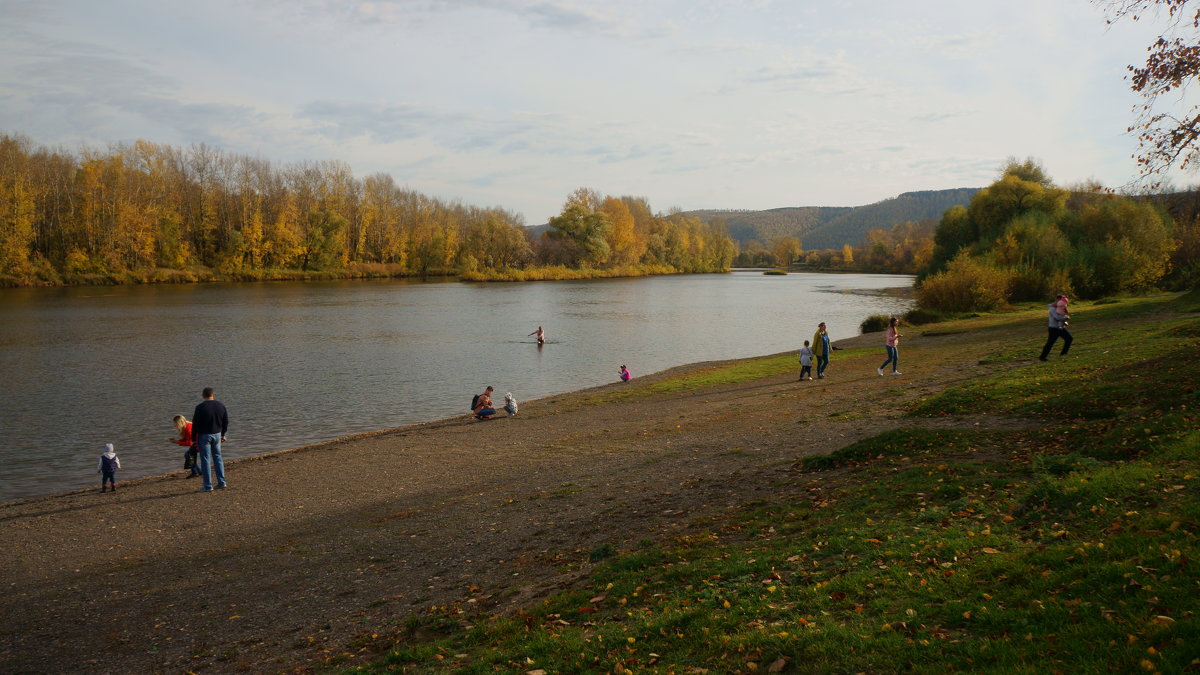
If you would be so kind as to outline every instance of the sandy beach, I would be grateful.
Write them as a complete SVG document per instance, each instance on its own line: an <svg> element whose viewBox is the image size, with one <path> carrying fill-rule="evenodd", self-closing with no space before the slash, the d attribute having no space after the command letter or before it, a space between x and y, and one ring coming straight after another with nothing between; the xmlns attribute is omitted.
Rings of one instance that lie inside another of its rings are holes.
<svg viewBox="0 0 1200 675"><path fill-rule="evenodd" d="M980 372L979 357L1003 341L1038 339L1039 325L940 334L911 329L902 349L902 377L878 377L875 369L883 358L882 333L839 341L826 379L798 383L796 371L749 381L608 401L608 394L723 367L721 363L698 364L585 391L522 403L520 416L479 422L467 416L367 434L229 463L227 490L198 494L199 482L178 473L123 483L115 494L90 490L0 505L0 576L9 588L1 614L0 670L7 672L272 672L317 669L333 655L357 658L353 640L434 605L458 601L482 612L508 612L585 576L590 568L589 553L605 544L620 550L642 541L688 533L710 516L804 488L812 478L791 468L798 457L831 450L898 425L903 405ZM903 422L942 426L1023 425L1023 420L971 418Z"/></svg>

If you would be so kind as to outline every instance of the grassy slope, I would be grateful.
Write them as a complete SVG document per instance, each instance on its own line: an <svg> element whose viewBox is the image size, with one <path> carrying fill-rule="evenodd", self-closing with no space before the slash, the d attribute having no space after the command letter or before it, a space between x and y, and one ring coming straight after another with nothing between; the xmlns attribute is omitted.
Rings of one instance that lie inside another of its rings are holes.
<svg viewBox="0 0 1200 675"><path fill-rule="evenodd" d="M641 549L609 557L607 550L593 552L604 560L576 590L566 591L517 616L473 616L468 606L441 607L371 641L390 649L370 670L485 672L943 672L950 671L1035 672L1178 671L1200 668L1200 594L1196 535L1200 530L1200 434L1196 426L1200 294L1185 297L1141 299L1077 309L1088 317L1087 345L1066 360L1027 364L1029 344L1001 347L982 362L1010 366L911 404L900 428L796 465L795 481L807 481L803 497L746 505L739 513L709 521L702 535L644 544ZM791 357L772 357L708 368L657 385L664 393L750 380L791 366ZM980 431L969 427L928 428L933 419L988 413L1036 419L1042 430Z"/></svg>

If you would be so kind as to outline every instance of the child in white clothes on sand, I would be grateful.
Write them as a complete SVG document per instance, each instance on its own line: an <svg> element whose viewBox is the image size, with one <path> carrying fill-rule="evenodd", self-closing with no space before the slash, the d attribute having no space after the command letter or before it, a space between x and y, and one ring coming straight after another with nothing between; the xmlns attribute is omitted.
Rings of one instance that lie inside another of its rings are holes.
<svg viewBox="0 0 1200 675"><path fill-rule="evenodd" d="M518 405L511 392L505 393L504 402L505 400L504 409L509 417L517 415L518 409Z"/></svg>
<svg viewBox="0 0 1200 675"><path fill-rule="evenodd" d="M115 477L116 472L120 467L120 461L116 454L112 443L105 444L105 451L100 457L97 473L102 474L102 488L101 492L105 492L110 482L114 493L117 487Z"/></svg>
<svg viewBox="0 0 1200 675"><path fill-rule="evenodd" d="M813 353L809 345L809 341L805 340L799 354L801 367L799 380L812 380L811 372Z"/></svg>

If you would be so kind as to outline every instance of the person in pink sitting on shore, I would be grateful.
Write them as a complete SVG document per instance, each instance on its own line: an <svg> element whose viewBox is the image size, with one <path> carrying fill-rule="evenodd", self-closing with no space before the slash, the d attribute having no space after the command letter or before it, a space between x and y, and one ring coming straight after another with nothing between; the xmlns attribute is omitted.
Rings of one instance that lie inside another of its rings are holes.
<svg viewBox="0 0 1200 675"><path fill-rule="evenodd" d="M628 382L631 378L631 373L623 363L618 371L620 379L624 382Z"/></svg>

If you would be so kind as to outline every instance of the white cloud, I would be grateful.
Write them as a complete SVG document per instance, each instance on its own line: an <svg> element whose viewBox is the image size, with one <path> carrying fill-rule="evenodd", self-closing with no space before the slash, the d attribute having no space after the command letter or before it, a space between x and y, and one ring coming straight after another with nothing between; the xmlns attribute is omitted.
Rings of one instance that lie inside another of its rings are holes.
<svg viewBox="0 0 1200 675"><path fill-rule="evenodd" d="M140 138L180 145L202 142L279 161L339 159L362 175L383 170L410 187L436 196L512 208L538 223L557 211L566 192L581 185L612 193L645 195L655 207L754 207L863 204L904 191L986 184L1007 155L1037 156L1062 183L1093 177L1118 185L1133 175L1133 140L1122 134L1135 99L1121 80L1125 63L1140 59L1153 31L1143 24L1108 26L1088 1L932 2L920 12L882 0L809 5L753 0L643 3L638 0L260 0L250 5L232 0L190 5L141 0L112 0L102 6L80 0L0 1L0 130L28 134L40 143L103 143Z"/></svg>

